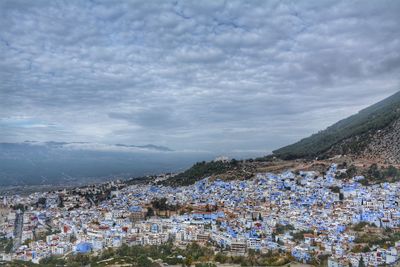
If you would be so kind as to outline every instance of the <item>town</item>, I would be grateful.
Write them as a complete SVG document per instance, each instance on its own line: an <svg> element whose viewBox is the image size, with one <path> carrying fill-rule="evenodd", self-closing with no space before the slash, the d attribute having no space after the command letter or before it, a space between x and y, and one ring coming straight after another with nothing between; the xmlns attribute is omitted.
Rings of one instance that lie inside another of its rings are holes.
<svg viewBox="0 0 400 267"><path fill-rule="evenodd" d="M338 176L347 170L333 163L326 172L309 171L270 173L257 173L252 179L227 181L210 177L197 181L194 185L173 187L163 184L169 176L161 176L149 182L129 185L122 181L117 181L75 189L33 194L26 196L3 196L0 212L0 237L5 248L0 257L4 262L18 260L37 263L46 258L80 254L98 254L109 248L118 248L122 246L158 246L169 242L178 247L184 247L194 243L212 248L214 254L235 255L247 255L254 252L261 253L279 252L285 259L282 264L292 261L322 265L323 259L328 266L363 266L394 265L398 263L400 250L400 182L382 183L367 186L362 184L363 176L355 176L349 179L339 179Z"/></svg>

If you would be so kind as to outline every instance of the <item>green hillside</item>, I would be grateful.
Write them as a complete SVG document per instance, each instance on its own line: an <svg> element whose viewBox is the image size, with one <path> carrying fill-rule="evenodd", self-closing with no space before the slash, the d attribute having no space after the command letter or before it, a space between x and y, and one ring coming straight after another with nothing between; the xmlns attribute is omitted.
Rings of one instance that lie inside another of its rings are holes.
<svg viewBox="0 0 400 267"><path fill-rule="evenodd" d="M398 92L393 95L371 106L360 111L356 114L349 117L338 122L324 130L310 136L295 143L273 151L273 154L278 157L283 159L308 158L319 156L335 145L346 139L364 136L382 129L388 126L396 119L400 117L400 92ZM364 145L357 142L351 144L356 147ZM366 141L366 138L357 138L360 140Z"/></svg>
<svg viewBox="0 0 400 267"><path fill-rule="evenodd" d="M233 160L227 162L217 161L204 162L199 162L195 164L190 168L165 181L165 184L175 186L183 186L192 184L199 180L209 176L221 174L234 169L239 165L239 162L233 159Z"/></svg>

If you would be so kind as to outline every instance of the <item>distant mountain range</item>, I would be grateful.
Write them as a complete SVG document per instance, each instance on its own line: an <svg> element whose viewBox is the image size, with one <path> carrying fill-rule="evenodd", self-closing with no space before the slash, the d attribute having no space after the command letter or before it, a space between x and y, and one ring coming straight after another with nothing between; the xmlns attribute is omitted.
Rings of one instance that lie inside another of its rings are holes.
<svg viewBox="0 0 400 267"><path fill-rule="evenodd" d="M131 145L119 144L115 144L115 146L120 147L124 147L137 148L153 150L169 152L173 151L173 150L167 147L163 146L159 146L150 144L144 145Z"/></svg>
<svg viewBox="0 0 400 267"><path fill-rule="evenodd" d="M338 122L324 130L310 136L295 143L273 151L273 155L283 159L310 158L322 158L331 157L337 155L346 155L358 158L365 158L373 161L385 163L396 164L400 164L400 91L393 95L371 106L360 111L356 114Z"/></svg>
<svg viewBox="0 0 400 267"><path fill-rule="evenodd" d="M0 186L17 185L58 185L62 184L75 185L108 180L115 178L122 178L135 177L163 172L176 172L188 167L198 160L211 159L215 156L208 153L175 151L167 147L150 144L146 145L104 144L84 142L48 142L26 141L21 143L0 143Z"/></svg>
<svg viewBox="0 0 400 267"><path fill-rule="evenodd" d="M105 144L86 142L69 142L49 141L45 142L33 141L28 140L22 143L0 143L0 147L5 146L11 147L12 146L21 146L21 144L26 145L34 145L45 146L55 148L83 149L88 150L118 150L118 148L135 148L143 150L171 152L175 151L167 147L163 146L159 146L151 144L143 145L138 145L116 144Z"/></svg>

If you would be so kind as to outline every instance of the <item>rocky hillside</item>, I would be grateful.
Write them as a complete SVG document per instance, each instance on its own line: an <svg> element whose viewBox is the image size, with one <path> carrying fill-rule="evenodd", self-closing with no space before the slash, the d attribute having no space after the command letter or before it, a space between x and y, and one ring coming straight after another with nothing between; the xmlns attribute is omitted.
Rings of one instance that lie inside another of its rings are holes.
<svg viewBox="0 0 400 267"><path fill-rule="evenodd" d="M325 157L329 157L337 155L346 155L391 164L400 164L400 92L397 93L335 124L320 132L291 145L284 147L273 152L275 156L284 159Z"/></svg>
<svg viewBox="0 0 400 267"><path fill-rule="evenodd" d="M389 163L393 163L400 164L400 119L396 119L390 126L386 128L381 131L376 132L371 141L363 152L363 155L366 157L378 158Z"/></svg>
<svg viewBox="0 0 400 267"><path fill-rule="evenodd" d="M342 141L335 145L324 154L328 156L349 154L349 155L366 159L371 161L389 164L400 164L400 118L395 120L388 126L380 130L370 132L366 134L355 136Z"/></svg>

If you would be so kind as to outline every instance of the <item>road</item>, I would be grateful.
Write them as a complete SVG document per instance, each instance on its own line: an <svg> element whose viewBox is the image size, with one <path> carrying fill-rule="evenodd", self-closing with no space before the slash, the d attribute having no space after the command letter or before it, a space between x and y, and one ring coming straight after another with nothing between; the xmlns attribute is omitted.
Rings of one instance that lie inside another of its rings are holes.
<svg viewBox="0 0 400 267"><path fill-rule="evenodd" d="M23 217L24 213L22 212L17 212L16 216L14 234L14 241L12 250L13 252L17 250L21 245L22 232L23 222Z"/></svg>

